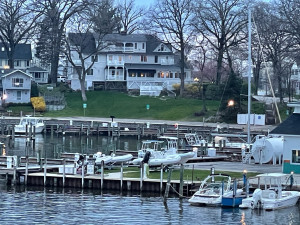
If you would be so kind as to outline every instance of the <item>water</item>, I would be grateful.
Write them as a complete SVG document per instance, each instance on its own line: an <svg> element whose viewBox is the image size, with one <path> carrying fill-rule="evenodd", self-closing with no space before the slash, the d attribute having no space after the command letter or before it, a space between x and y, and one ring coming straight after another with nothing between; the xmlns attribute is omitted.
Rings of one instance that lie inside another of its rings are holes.
<svg viewBox="0 0 300 225"><path fill-rule="evenodd" d="M72 189L59 189L31 187L12 187L0 186L0 218L1 224L142 224L146 225L161 224L242 224L268 225L281 224L300 224L299 211L299 206L269 212L256 210L224 209L217 207L202 207L190 206L186 199L170 198L164 204L162 197L158 197L136 194L128 194L124 195L109 193L101 193L96 191Z"/></svg>
<svg viewBox="0 0 300 225"><path fill-rule="evenodd" d="M240 224L247 225L251 224L260 225L281 225L287 225L300 224L300 209L299 205L285 209L270 212L254 210L227 209L223 209L219 207L202 207L190 206L187 199L180 199L176 197L170 197L165 204L161 196L136 193L124 193L122 196L120 193L102 192L95 190L68 189L35 187L27 187L21 186L13 187L0 183L0 223L3 224L141 224L145 225L162 224ZM107 151L111 148L133 150L137 150L140 144L135 137L118 139L100 136L94 137L84 137L72 136L60 137L38 136L35 150L31 147L26 147L26 143L25 139L17 139L13 148L10 148L6 142L6 155L33 156L37 157L37 153L50 158L56 158L60 152L80 152L88 154L92 154L98 151Z"/></svg>

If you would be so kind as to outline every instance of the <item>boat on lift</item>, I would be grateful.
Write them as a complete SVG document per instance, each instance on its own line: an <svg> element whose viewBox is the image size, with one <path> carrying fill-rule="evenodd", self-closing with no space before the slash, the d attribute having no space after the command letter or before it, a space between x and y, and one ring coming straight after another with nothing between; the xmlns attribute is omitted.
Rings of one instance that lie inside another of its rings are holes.
<svg viewBox="0 0 300 225"><path fill-rule="evenodd" d="M42 132L45 128L45 124L41 117L37 117L25 116L26 117L21 117L19 124L15 125L14 128L15 133L25 133L31 131L37 133L42 133Z"/></svg>
<svg viewBox="0 0 300 225"><path fill-rule="evenodd" d="M100 166L102 166L101 165L103 161L104 165L111 164L111 165L116 164L127 162L130 162L128 161L132 160L133 156L132 154L128 154L117 156L115 154L107 155L100 153L102 152L98 152L93 155L93 158L95 158L95 165Z"/></svg>
<svg viewBox="0 0 300 225"><path fill-rule="evenodd" d="M249 197L242 200L242 204L238 207L245 209L263 209L269 211L292 206L296 205L298 201L300 196L300 192L296 191L284 191L282 183L286 182L286 174L278 173L269 173L257 175L258 181L258 188L254 192L252 197ZM262 180L263 189L260 188L261 180Z"/></svg>
<svg viewBox="0 0 300 225"><path fill-rule="evenodd" d="M177 143L178 139L175 137L162 136L157 140L147 140L142 142L142 147L138 152L138 158L133 160L133 164L137 165L141 163L143 160L143 162L147 161L148 165L151 166L169 165L178 164L183 164L187 162L190 157L191 159L194 155L194 152L180 153L178 153Z"/></svg>

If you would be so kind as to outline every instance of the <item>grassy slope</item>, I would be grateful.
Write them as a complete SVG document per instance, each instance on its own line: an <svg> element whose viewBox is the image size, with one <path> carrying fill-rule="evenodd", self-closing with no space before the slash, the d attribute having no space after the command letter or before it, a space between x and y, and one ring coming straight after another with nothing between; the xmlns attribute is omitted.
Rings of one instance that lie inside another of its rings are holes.
<svg viewBox="0 0 300 225"><path fill-rule="evenodd" d="M198 117L194 116L194 112L200 112L202 108L202 100L194 99L188 99L180 98L174 99L158 98L146 96L129 96L126 94L118 92L100 91L87 91L87 107L85 111L85 116L90 117L104 117L108 118L112 115L118 118L153 119L162 120L193 121L203 121L203 117ZM65 93L67 104L65 109L61 111L44 112L44 116L54 117L75 116L84 116L83 103L80 92ZM208 111L204 117L206 118L216 115L220 102L207 100L206 102ZM6 108L12 111L15 115L20 115L19 111L23 111L23 115L33 113L32 107L28 106L20 106L16 105ZM253 113L260 114L264 114L264 105L258 102L252 102L251 111ZM280 107L282 120L287 119L286 111L286 107ZM247 110L247 102L243 102L243 110ZM146 104L150 104L150 110L146 109Z"/></svg>
<svg viewBox="0 0 300 225"><path fill-rule="evenodd" d="M180 98L176 99L164 99L145 96L133 97L126 94L117 92L94 91L92 92L87 92L87 108L85 112L85 116L96 117L108 117L112 115L118 118L135 118L137 119L142 118L168 120L178 120L201 121L203 117L195 117L194 113L202 110L202 101L195 99L184 99ZM80 93L76 92L77 93L67 93L66 96L68 104L64 110L57 112L49 112L45 113L45 116L84 116L83 104ZM217 101L208 101L207 105L209 112L206 116L214 115L219 104ZM146 109L146 104L150 104L150 110Z"/></svg>

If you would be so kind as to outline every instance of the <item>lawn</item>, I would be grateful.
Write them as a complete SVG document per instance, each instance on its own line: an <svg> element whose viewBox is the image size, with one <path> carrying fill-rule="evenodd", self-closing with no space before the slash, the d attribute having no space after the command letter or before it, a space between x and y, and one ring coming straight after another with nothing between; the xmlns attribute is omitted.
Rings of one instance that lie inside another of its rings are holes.
<svg viewBox="0 0 300 225"><path fill-rule="evenodd" d="M51 111L42 113L43 116L52 117L70 117L75 116L98 117L108 118L113 115L117 118L140 119L145 119L164 120L202 122L204 118L214 117L217 113L221 101L207 100L206 104L208 112L202 116L195 116L195 113L199 113L202 109L203 103L201 99L183 98L151 97L147 96L129 96L128 94L114 91L87 91L87 105L86 109L83 109L83 103L80 92L66 92L65 95L67 104L65 109L60 111ZM7 108L14 116L20 115L20 110L25 114L33 114L33 108L29 106L24 106L14 105ZM264 104L257 102L252 102L251 112L257 114L265 114ZM287 107L280 106L282 120L287 119L286 111ZM244 108L247 108L247 102L242 102ZM213 118L208 122L216 122Z"/></svg>
<svg viewBox="0 0 300 225"><path fill-rule="evenodd" d="M43 115L51 117L76 116L80 116L95 117L109 117L112 115L118 118L152 119L167 120L198 121L202 121L203 117L195 117L193 113L201 111L202 107L202 101L197 99L189 99L179 98L175 99L171 98L164 98L144 96L130 96L124 93L105 91L91 91L87 93L87 107L84 113L83 104L81 98L81 94L78 92L66 93L67 106L64 110L55 112L47 112ZM219 105L219 101L207 101L208 114L204 117L214 116ZM149 109L146 108L148 104Z"/></svg>
<svg viewBox="0 0 300 225"><path fill-rule="evenodd" d="M183 178L185 180L201 181L203 180L210 174L210 170L200 170L184 169L184 173ZM124 177L131 178L140 178L140 168L136 167L126 167L128 168L124 168ZM216 169L215 174L217 174L222 173L231 176L232 179L236 178L238 179L242 179L243 177L243 171L239 172L223 171L217 171ZM150 170L148 178L153 179L160 179L160 170ZM179 180L180 178L180 169L173 169L171 179L174 180ZM257 173L249 172L248 174L247 172L247 177L253 177L259 174ZM109 171L105 171L108 173L111 172L121 172L119 171L121 170L116 168ZM169 174L169 172L164 172L163 175L163 179L167 179Z"/></svg>

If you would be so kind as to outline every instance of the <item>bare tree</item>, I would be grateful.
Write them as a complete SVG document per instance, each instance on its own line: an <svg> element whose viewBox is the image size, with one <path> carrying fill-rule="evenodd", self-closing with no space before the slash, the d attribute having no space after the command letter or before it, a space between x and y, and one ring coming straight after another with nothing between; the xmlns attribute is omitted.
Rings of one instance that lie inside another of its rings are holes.
<svg viewBox="0 0 300 225"><path fill-rule="evenodd" d="M180 96L182 96L184 91L184 77L186 53L186 48L189 42L193 36L193 32L191 28L192 10L192 0L164 0L156 2L158 3L152 8L151 13L151 21L152 29L163 37L163 39L167 41L172 44L173 48L180 52L180 66L181 70L180 77L181 82L180 87Z"/></svg>
<svg viewBox="0 0 300 225"><path fill-rule="evenodd" d="M284 83L286 83L288 78L283 74L287 74L285 70L287 61L288 63L292 57L292 54L295 50L295 40L285 30L285 25L282 21L282 19L278 11L278 8L274 7L274 5L270 3L264 3L264 8L260 5L256 7L254 13L254 17L256 21L258 33L260 37L262 45L264 46L264 53L268 61L272 63L273 72L275 77L277 81L277 87L279 96L281 101L283 101L283 87Z"/></svg>
<svg viewBox="0 0 300 225"><path fill-rule="evenodd" d="M120 32L122 32L126 34L130 34L135 32L139 30L140 29L141 21L140 21L144 14L145 10L143 8L135 6L135 1L133 0L121 0L118 5L118 13L121 19L121 22L122 26L120 30Z"/></svg>
<svg viewBox="0 0 300 225"><path fill-rule="evenodd" d="M66 42L66 48L64 52L68 60L72 66L76 71L80 83L82 98L83 101L87 101L86 92L85 82L87 74L92 74L93 69L92 68L95 62L98 61L98 56L103 48L107 46L103 40L106 34L110 34L112 30L115 30L118 25L115 21L114 14L110 18L111 21L102 21L102 26L99 22L98 27L107 27L108 24L110 24L110 29L99 29L97 33L93 32L95 24L90 18L91 9L90 9L75 15L71 18L69 24L70 24L69 29L74 33L69 33ZM97 12L102 11L107 11L108 8L113 6L106 2L108 5L101 3L102 9L98 8L96 10Z"/></svg>
<svg viewBox="0 0 300 225"><path fill-rule="evenodd" d="M92 3L88 0L35 0L37 4L44 14L49 20L51 28L51 36L53 37L52 42L47 44L51 44L51 48L53 53L51 60L51 64L50 79L51 83L57 83L57 73L62 42L63 35L65 34L66 24L67 22L73 15L82 11Z"/></svg>
<svg viewBox="0 0 300 225"><path fill-rule="evenodd" d="M287 25L286 30L291 34L297 39L298 44L300 44L300 23L299 19L300 11L300 0L280 0L279 9L283 16L284 22Z"/></svg>
<svg viewBox="0 0 300 225"><path fill-rule="evenodd" d="M8 65L10 68L14 68L15 48L19 43L27 43L28 39L32 38L36 25L37 20L41 14L34 11L35 4L28 0L0 0L0 39L4 46L6 52L8 56Z"/></svg>
<svg viewBox="0 0 300 225"><path fill-rule="evenodd" d="M246 38L245 33L241 31L246 28L247 18L245 14L245 7L242 0L198 0L194 8L195 10L194 25L197 31L207 39L210 43L218 52L217 65L216 84L219 85L221 80L222 68L223 61L224 55L227 51L227 57L230 48L237 45Z"/></svg>

